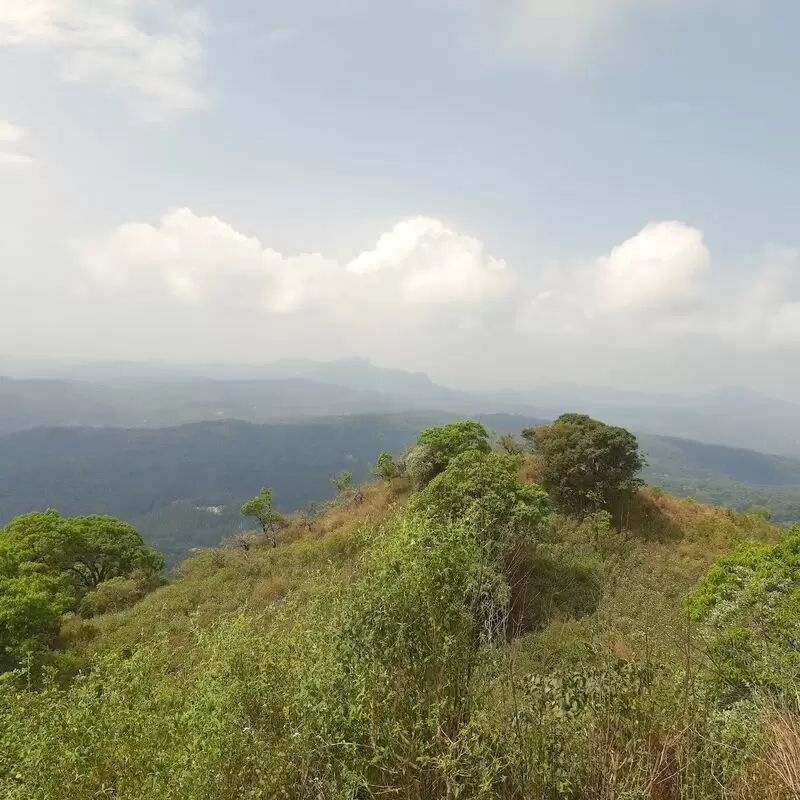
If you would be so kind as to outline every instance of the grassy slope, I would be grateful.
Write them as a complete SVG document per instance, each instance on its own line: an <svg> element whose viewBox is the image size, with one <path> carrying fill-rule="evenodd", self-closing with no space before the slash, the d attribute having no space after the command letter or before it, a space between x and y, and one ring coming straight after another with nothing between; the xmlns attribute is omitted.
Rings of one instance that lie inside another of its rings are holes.
<svg viewBox="0 0 800 800"><path fill-rule="evenodd" d="M618 686L615 654L629 659L678 662L687 639L680 599L710 562L746 537L774 542L782 532L763 520L642 489L623 534L558 517L525 581L540 596L538 626L508 645L482 649L477 671L465 683L462 656L447 656L462 618L444 584L458 561L447 560L429 583L419 582L426 569L389 559L390 572L375 571L358 554L395 553L402 526L380 525L401 510L409 487L364 486L363 497L336 504L308 528L296 518L276 549L255 533L246 548L234 544L196 554L183 565L178 578L126 611L63 626L63 644L73 643L76 667L97 655L96 668L66 692L5 694L11 755L0 754L0 780L15 800L91 797L240 800L283 796L296 799L400 796L420 800L448 797L648 798L787 800L771 775L748 773L748 785L735 794L722 790L694 791L703 780L715 780L727 763L725 746L707 746L706 710L692 702L673 669L661 670L644 693L634 674ZM602 596L578 614L565 614L561 599L574 593L574 579L590 561L601 576ZM456 725L442 710L442 698L466 693L474 714ZM412 527L411 552L438 564L439 549ZM574 687L585 677L588 707L579 713ZM457 781L485 791L457 794L444 790ZM343 767L331 784L331 759ZM420 751L435 753L435 761L419 760ZM431 612L430 600L448 598ZM343 790L348 774L357 782Z"/></svg>
<svg viewBox="0 0 800 800"><path fill-rule="evenodd" d="M644 489L628 519L629 531L607 534L596 546L586 528L567 518L556 518L552 541L542 545L544 559L539 564L539 574L527 576L542 595L539 606L550 610L539 631L526 636L527 647L535 652L543 642L552 651L555 638L565 645L592 642L627 655L645 656L650 651L679 648L681 643L673 641L675 632L683 629L682 598L712 561L746 539L775 542L781 530L759 518ZM291 592L299 592L322 571L350 575L361 544L360 533L365 526L388 519L400 511L408 495L408 486L400 482L391 490L379 482L363 487L363 500L337 503L316 519L308 531L306 521L294 516L278 547L272 549L264 537L253 533L248 551L232 543L199 552L182 564L173 582L147 596L133 608L93 619L90 623L68 622L62 634L63 644L76 644L82 639L90 650L132 646L159 631L168 631L178 646L192 626L209 624L222 615L243 610L263 613ZM602 594L594 610L578 620L560 611L559 597L571 588L570 564L591 563L600 570ZM567 566L550 572L553 562Z"/></svg>

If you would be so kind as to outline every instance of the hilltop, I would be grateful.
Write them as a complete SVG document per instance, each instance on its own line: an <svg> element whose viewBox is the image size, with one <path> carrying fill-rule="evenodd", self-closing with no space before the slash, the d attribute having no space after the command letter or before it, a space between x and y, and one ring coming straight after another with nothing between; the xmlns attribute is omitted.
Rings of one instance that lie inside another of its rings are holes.
<svg viewBox="0 0 800 800"><path fill-rule="evenodd" d="M576 571L557 569L545 556L542 563L554 571L540 576L541 606L553 620L549 633L569 641L575 636L603 639L608 634L619 638L615 645L636 652L648 631L655 642L667 619L676 624L682 615L681 599L715 560L746 539L775 544L782 532L760 516L738 513L645 488L640 491L625 534L608 536L602 555L582 538L586 535L568 517L559 520L559 540L553 546L554 552L568 547L570 564ZM368 483L316 515L299 514L290 517L279 547L273 550L266 538L253 531L247 550L235 538L219 547L205 548L181 563L173 582L153 592L131 609L97 617L77 631L69 625L64 636L87 637L90 649L133 645L157 629L167 630L178 644L193 626L212 624L222 616L246 609L249 613L266 614L275 602L315 580L320 570L349 573L365 545L364 530L379 527L401 514L412 488L405 480ZM582 610L593 610L578 628L568 624L570 606L560 609L570 583L584 579L586 590L597 598ZM580 566L600 557L600 573L581 572Z"/></svg>
<svg viewBox="0 0 800 800"><path fill-rule="evenodd" d="M258 521L220 546L197 550L168 581L159 575L160 559L127 524L105 517L62 518L54 511L19 517L0 531L0 612L14 624L1 640L7 671L0 678L0 792L11 800L74 800L109 795L125 800L234 800L281 797L297 800L376 800L388 793L415 800L440 798L710 800L788 800L798 789L795 754L800 752L800 662L797 657L800 529L772 526L763 508L741 513L671 496L637 479L644 460L635 436L582 415L566 414L551 424L496 438L475 420L424 428L401 460L384 451L374 457L380 479L359 486L346 471L336 476L337 498L284 519L273 507L273 490L265 486L241 511ZM37 609L38 617L14 615L14 609Z"/></svg>

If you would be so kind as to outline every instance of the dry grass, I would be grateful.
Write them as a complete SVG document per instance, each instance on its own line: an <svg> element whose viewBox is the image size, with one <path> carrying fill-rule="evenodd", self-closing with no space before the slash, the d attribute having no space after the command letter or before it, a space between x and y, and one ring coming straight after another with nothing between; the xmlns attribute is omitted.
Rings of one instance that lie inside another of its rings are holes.
<svg viewBox="0 0 800 800"><path fill-rule="evenodd" d="M784 710L776 710L768 715L764 722L765 738L762 757L765 767L789 797L800 798L800 713Z"/></svg>
<svg viewBox="0 0 800 800"><path fill-rule="evenodd" d="M390 486L380 481L366 485L336 501L311 521L298 514L290 517L288 526L280 533L277 547L273 547L269 537L257 531L237 536L219 547L198 552L180 565L174 581L148 595L133 607L121 612L105 614L92 619L90 623L67 621L61 637L65 643L92 650L126 647L148 638L155 630L166 631L177 646L186 639L186 632L191 626L211 624L222 615L246 609L257 613L265 610L320 571L338 570L343 577L348 573L360 544L359 535L364 526L383 521L395 514L410 492L401 480Z"/></svg>

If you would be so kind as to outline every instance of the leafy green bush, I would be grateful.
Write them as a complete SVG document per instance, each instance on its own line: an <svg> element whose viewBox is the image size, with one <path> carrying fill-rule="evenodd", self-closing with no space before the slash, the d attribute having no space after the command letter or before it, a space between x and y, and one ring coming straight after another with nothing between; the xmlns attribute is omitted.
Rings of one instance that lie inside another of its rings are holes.
<svg viewBox="0 0 800 800"><path fill-rule="evenodd" d="M423 488L435 477L446 469L451 460L468 451L487 453L491 450L489 434L483 425L474 421L464 421L437 427L429 427L420 432L415 446L410 450L405 459L406 470L416 488Z"/></svg>
<svg viewBox="0 0 800 800"><path fill-rule="evenodd" d="M741 546L734 553L719 560L705 575L687 601L689 612L702 626L713 668L709 673L719 692L733 698L749 696L755 689L790 694L800 686L800 526L788 530L780 544L771 547L750 543Z"/></svg>
<svg viewBox="0 0 800 800"><path fill-rule="evenodd" d="M523 534L535 537L549 517L552 507L547 494L537 485L523 482L518 478L519 461L517 457L497 452L486 453L473 449L462 453L452 459L445 470L412 497L408 507L413 511L425 512L441 520L459 520L468 522L498 542L507 534L516 538Z"/></svg>

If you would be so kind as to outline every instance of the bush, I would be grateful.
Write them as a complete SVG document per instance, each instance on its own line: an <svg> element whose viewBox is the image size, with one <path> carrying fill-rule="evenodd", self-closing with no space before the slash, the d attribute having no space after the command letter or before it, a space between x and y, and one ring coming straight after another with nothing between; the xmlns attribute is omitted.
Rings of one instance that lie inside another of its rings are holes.
<svg viewBox="0 0 800 800"><path fill-rule="evenodd" d="M800 526L789 529L780 543L771 547L748 543L739 547L734 553L719 560L705 575L686 602L690 615L700 623L713 666L708 675L721 696L736 699L747 697L756 689L780 694L791 693L800 685Z"/></svg>
<svg viewBox="0 0 800 800"><path fill-rule="evenodd" d="M541 458L540 477L542 484L561 508L572 513L590 513L602 510L619 511L620 504L627 500L642 483L636 476L645 464L634 435L621 427L612 427L581 414L564 414L551 425L525 429L523 434Z"/></svg>

